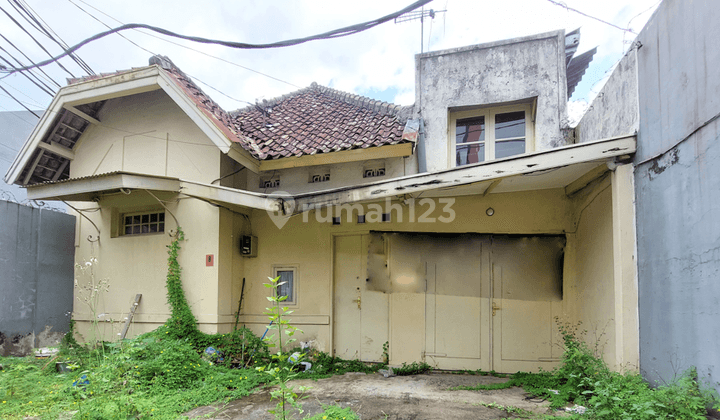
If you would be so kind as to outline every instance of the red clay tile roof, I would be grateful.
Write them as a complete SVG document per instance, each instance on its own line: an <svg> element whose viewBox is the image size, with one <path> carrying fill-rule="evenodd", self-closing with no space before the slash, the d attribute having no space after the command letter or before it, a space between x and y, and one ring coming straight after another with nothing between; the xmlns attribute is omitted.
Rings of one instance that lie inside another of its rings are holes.
<svg viewBox="0 0 720 420"><path fill-rule="evenodd" d="M255 140L260 148L260 159L274 159L287 157L396 144L404 141L402 137L405 122L398 116L404 113L405 109L395 105L317 85L313 83L310 87L252 106L232 112L239 131Z"/></svg>
<svg viewBox="0 0 720 420"><path fill-rule="evenodd" d="M409 107L403 107L313 84L309 87L262 103L227 113L166 57L155 56L150 59L150 64L161 67L208 118L232 141L238 143L255 158L262 160L354 149L396 144L409 141L402 138L404 127L409 115ZM130 69L112 73L67 80L69 84L125 73Z"/></svg>

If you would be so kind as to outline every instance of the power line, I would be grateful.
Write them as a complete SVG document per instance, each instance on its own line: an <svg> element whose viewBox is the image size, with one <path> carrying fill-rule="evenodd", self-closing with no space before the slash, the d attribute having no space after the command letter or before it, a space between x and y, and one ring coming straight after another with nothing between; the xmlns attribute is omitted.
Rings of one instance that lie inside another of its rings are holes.
<svg viewBox="0 0 720 420"><path fill-rule="evenodd" d="M51 40L64 49L68 48L68 46L56 32L26 3L21 0L8 0L8 1L22 17L32 25L40 32L46 35ZM95 73L86 62L75 54L70 54L70 58L74 60L78 65L89 74L95 74Z"/></svg>
<svg viewBox="0 0 720 420"><path fill-rule="evenodd" d="M36 101L31 97L27 95L18 89L7 83L0 81L0 83L4 83L7 87L13 90L33 102L32 106L33 105L35 105L41 108L45 108L45 106Z"/></svg>
<svg viewBox="0 0 720 420"><path fill-rule="evenodd" d="M226 63L266 77L294 87L300 89L301 87L273 76L230 61L193 48L168 40L156 35L142 31L136 30L138 32L145 35L153 37L162 41L201 54L222 61ZM124 23L83 0L77 0L90 7L109 18L123 25ZM71 3L105 26L111 29L111 27L103 22L93 15L82 8L71 0L67 0ZM123 37L138 47L154 55L154 53L139 45L124 36Z"/></svg>
<svg viewBox="0 0 720 420"><path fill-rule="evenodd" d="M569 7L565 3L553 0L546 0L553 4L564 8L569 11L572 11L579 14L584 16L595 20L615 28L625 32L629 32L635 34L635 32L628 28L624 28L603 20L591 15L582 12L576 9Z"/></svg>
<svg viewBox="0 0 720 420"><path fill-rule="evenodd" d="M10 14L3 8L1 6L0 9L2 11L24 32L44 51L51 57L51 59L48 64L52 62L55 62L72 77L76 77L56 59L52 59L52 54L31 34ZM61 54L64 56L70 54L72 51ZM40 67L39 65L34 65L29 68Z"/></svg>
<svg viewBox="0 0 720 420"><path fill-rule="evenodd" d="M16 50L22 54L25 58L33 64L35 64L26 54L8 39L4 35L0 34L0 38L1 37ZM38 67L38 69L47 79L49 82L53 83L59 87L61 87L61 85L53 79L42 69ZM20 64L22 65L19 60L14 57L8 52L0 47L3 51Z"/></svg>
<svg viewBox="0 0 720 420"><path fill-rule="evenodd" d="M186 75L219 93L224 96L235 101L242 103L252 104L253 103L232 97L196 77L186 73ZM97 21L103 25L111 29L111 27L84 9L71 0L67 0L71 3ZM137 47L153 55L157 55L156 53L145 48L119 33L117 34ZM82 0L78 0L91 7L110 18L122 24L120 21L92 6ZM182 47L189 48L180 44L175 43L150 34L146 34ZM192 50L203 54L208 55L200 51L188 48ZM146 33L139 31L137 31L144 34ZM273 78L272 76L266 76Z"/></svg>
<svg viewBox="0 0 720 420"><path fill-rule="evenodd" d="M54 62L72 53L87 44L107 36L124 30L140 28L151 30L164 35L206 44L212 44L239 49L263 49L287 47L296 45L315 40L338 38L358 33L372 28L395 18L400 15L429 3L432 0L419 0L399 11L378 19L330 31L320 34L307 37L264 44L255 44L226 41L182 35L165 29L145 24L126 24L114 29L99 33L67 49L63 53L34 65L2 71L9 74L47 65Z"/></svg>
<svg viewBox="0 0 720 420"><path fill-rule="evenodd" d="M54 90L48 86L33 72L29 71L28 73L20 73L47 94L52 97L54 96ZM4 48L0 47L0 51L2 51L6 53L17 62L22 65L22 63L14 57L7 52ZM10 61L0 55L0 59L12 67L13 66ZM35 79L29 78L31 74ZM4 76L7 77L11 74ZM4 77L0 79L4 79Z"/></svg>
<svg viewBox="0 0 720 420"><path fill-rule="evenodd" d="M8 96L14 100L24 108L28 111L35 115L39 120L40 116L38 115L24 104L23 102L16 98L2 86L0 86L0 90L4 91Z"/></svg>

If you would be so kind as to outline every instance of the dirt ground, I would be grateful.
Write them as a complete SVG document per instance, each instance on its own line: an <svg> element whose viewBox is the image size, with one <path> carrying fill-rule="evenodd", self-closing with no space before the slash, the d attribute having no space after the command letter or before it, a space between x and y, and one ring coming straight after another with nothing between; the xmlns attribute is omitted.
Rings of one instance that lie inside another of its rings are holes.
<svg viewBox="0 0 720 420"><path fill-rule="evenodd" d="M490 403L521 408L539 414L551 414L547 402L531 398L522 388L513 387L508 389L491 391L449 391L451 387L504 382L508 379L484 376L438 373L386 378L379 374L349 373L317 381L309 380L293 381L294 385L312 387L304 394L308 397L302 401L304 413L294 418L302 418L322 411L322 404L337 404L343 407L351 407L363 420L384 419L390 420L469 419L491 419L514 418L503 410L485 407L481 403ZM190 418L202 417L225 420L236 419L246 419L269 420L275 418L267 411L277 403L270 401L269 391L264 389L242 399L220 406L199 407L185 414Z"/></svg>

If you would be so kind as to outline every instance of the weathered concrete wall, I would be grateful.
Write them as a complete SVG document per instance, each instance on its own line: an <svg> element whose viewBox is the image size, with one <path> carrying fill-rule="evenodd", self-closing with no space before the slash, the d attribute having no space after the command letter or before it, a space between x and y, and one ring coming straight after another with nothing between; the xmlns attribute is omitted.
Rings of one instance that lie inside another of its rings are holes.
<svg viewBox="0 0 720 420"><path fill-rule="evenodd" d="M455 166L455 153L449 146L448 120L450 112L470 109L482 106L505 104L520 101L528 102L537 101L536 108L534 142L529 138L528 150L543 150L563 145L567 142L561 132L566 116L566 70L565 65L564 32L558 31L533 36L423 54L416 57L416 111L425 119L427 171L440 170Z"/></svg>
<svg viewBox="0 0 720 420"><path fill-rule="evenodd" d="M718 388L720 359L717 340L720 335L720 221L720 165L720 119L711 120L720 113L720 49L717 45L720 34L716 19L720 14L720 3L715 0L665 0L638 37L643 46L638 51L640 122L635 172L637 215L640 327L640 368L648 380L667 380L695 365L701 377Z"/></svg>
<svg viewBox="0 0 720 420"><path fill-rule="evenodd" d="M57 344L68 329L73 300L73 265L75 226L75 216L48 210L43 210L4 201L0 201L0 218L4 223L0 224L0 306L0 354L4 356L9 354L22 355L29 353L33 347Z"/></svg>
<svg viewBox="0 0 720 420"><path fill-rule="evenodd" d="M620 62L575 129L577 143L597 140L635 133L638 129L638 106L636 49L632 48Z"/></svg>

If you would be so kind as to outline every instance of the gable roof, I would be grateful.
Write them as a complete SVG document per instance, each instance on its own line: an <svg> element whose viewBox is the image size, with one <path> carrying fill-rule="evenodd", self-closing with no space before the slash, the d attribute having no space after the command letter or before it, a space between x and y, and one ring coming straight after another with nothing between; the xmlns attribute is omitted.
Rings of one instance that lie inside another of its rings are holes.
<svg viewBox="0 0 720 420"><path fill-rule="evenodd" d="M325 87L314 84L308 87L295 92L235 111L231 114L239 131L256 141L259 148L259 159L275 159L292 156L299 156L377 146L392 145L408 141L403 139L403 132L410 108L387 103Z"/></svg>
<svg viewBox="0 0 720 420"><path fill-rule="evenodd" d="M90 124L102 124L97 118L101 108L107 99L161 89L179 106L218 147L221 151L255 172L262 170L261 161L293 156L298 157L339 151L414 142L402 138L404 126L400 114L409 115L409 109L315 85L269 102L276 108L273 114L260 105L230 114L224 110L166 57L156 55L150 59L150 66L79 78L67 79L69 84L60 90L11 166L5 177L6 182L26 185L69 178L69 165L74 157L73 147Z"/></svg>

